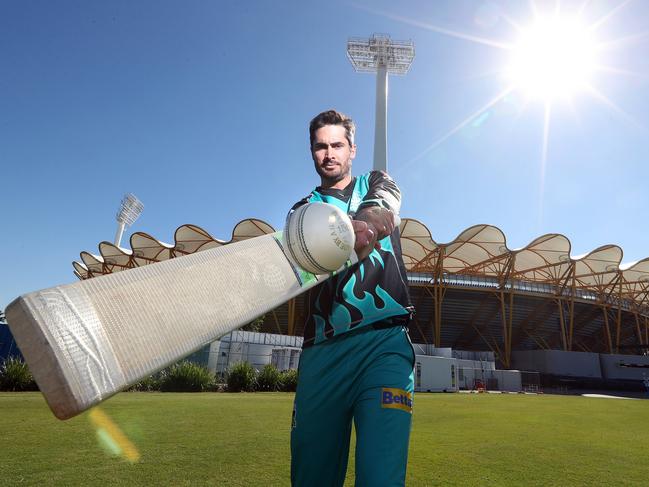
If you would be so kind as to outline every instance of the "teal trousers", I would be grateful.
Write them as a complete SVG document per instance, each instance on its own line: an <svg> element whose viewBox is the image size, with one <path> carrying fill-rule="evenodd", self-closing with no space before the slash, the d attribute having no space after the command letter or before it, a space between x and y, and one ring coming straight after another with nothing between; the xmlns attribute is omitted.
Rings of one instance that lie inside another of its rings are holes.
<svg viewBox="0 0 649 487"><path fill-rule="evenodd" d="M352 421L356 432L355 470L357 487L404 486L405 479L413 400L413 374L414 352L405 328L401 326L379 329L369 326L331 339L326 342L304 349L300 358L298 384L294 407L291 437L291 480L294 487L335 487L343 485L347 469Z"/></svg>

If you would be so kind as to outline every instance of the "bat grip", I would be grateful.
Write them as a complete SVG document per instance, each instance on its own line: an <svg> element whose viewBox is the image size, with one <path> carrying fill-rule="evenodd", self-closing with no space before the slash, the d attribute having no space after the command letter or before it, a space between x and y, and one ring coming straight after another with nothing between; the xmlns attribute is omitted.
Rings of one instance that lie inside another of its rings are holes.
<svg viewBox="0 0 649 487"><path fill-rule="evenodd" d="M352 249L350 256L348 263L347 263L340 269L334 273L334 274L339 272L343 270L349 266L349 265L353 265L356 264L359 260L357 253L353 250ZM401 222L401 218L399 216L395 214L394 217L394 224L395 228L400 226Z"/></svg>

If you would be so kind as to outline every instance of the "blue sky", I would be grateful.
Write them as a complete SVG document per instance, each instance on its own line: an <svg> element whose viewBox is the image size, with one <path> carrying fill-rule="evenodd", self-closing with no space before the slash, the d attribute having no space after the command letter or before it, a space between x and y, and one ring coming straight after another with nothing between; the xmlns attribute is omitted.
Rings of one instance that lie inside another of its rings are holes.
<svg viewBox="0 0 649 487"><path fill-rule="evenodd" d="M261 218L279 229L288 209L318 183L308 152L307 121L321 110L334 107L352 116L358 125L355 174L371 169L375 77L354 72L344 52L348 37L387 33L394 39L415 41L417 56L407 77L390 77L388 132L389 169L404 193L402 215L425 222L437 242L448 242L473 223L492 223L506 232L509 248L521 247L546 232L564 233L573 242L573 256L612 242L623 247L625 263L649 256L648 206L649 102L649 38L646 34L649 4L642 1L596 0L560 3L562 15L578 11L605 47L597 61L608 68L596 72L591 80L598 96L585 92L552 104L547 132L544 102L526 99L518 88L482 111L508 84L503 74L512 52L492 44L513 44L520 28L533 22L535 13L551 12L557 2L538 2L468 0L403 2L373 0L313 2L293 1L35 1L1 0L0 5L0 218L0 308L24 292L74 281L71 263L83 249L96 254L99 241L114 239L116 210L124 192L133 192L145 203L145 211L128 233L141 230L170 243L175 229L186 222L200 225L217 238L228 239L235 224L246 217Z"/></svg>

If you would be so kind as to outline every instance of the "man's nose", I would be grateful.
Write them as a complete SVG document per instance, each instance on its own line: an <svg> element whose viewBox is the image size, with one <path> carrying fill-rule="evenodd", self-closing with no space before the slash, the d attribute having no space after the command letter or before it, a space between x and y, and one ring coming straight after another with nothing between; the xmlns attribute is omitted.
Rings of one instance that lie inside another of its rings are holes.
<svg viewBox="0 0 649 487"><path fill-rule="evenodd" d="M326 157L329 159L331 159L333 156L334 151L332 146L328 145L326 151Z"/></svg>

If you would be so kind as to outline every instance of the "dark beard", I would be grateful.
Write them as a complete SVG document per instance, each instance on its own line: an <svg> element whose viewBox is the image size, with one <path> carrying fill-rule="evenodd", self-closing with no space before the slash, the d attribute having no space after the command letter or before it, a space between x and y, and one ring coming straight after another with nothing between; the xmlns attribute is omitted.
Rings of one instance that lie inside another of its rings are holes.
<svg viewBox="0 0 649 487"><path fill-rule="evenodd" d="M330 176L323 171L314 160L314 164L316 171L321 178L323 186L332 186L344 179L351 174L351 164L348 165L348 169L346 172L342 172L336 176Z"/></svg>

